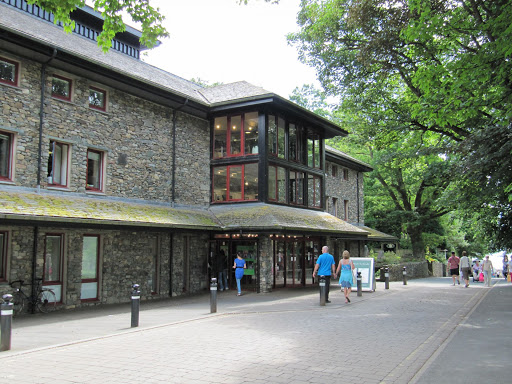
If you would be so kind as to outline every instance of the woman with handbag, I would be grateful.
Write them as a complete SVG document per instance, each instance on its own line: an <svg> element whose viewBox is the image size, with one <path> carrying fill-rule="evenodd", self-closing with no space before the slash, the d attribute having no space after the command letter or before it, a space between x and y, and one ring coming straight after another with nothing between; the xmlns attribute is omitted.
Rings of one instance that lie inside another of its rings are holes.
<svg viewBox="0 0 512 384"><path fill-rule="evenodd" d="M355 267L353 263L350 259L350 253L346 250L342 253L342 258L339 262L338 267L335 274L339 274L341 269L341 272L339 281L341 288L344 292L345 298L345 304L350 302L349 296L351 292L353 283L353 271Z"/></svg>

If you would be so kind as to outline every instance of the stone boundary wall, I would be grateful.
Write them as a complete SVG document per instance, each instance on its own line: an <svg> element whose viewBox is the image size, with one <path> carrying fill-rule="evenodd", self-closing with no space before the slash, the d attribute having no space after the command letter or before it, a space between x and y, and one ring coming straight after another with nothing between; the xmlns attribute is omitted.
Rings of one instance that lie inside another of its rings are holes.
<svg viewBox="0 0 512 384"><path fill-rule="evenodd" d="M421 278L425 278L430 276L429 271L428 264L427 260L423 262L413 262L397 264L389 265L389 275L390 281L403 281L403 268L405 265L407 272L407 279ZM384 281L384 275L385 274L381 273L381 281Z"/></svg>

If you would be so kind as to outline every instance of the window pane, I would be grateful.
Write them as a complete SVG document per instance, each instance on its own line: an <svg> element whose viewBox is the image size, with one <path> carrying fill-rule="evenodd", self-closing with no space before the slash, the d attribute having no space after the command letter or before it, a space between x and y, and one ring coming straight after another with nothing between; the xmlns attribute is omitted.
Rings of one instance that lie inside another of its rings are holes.
<svg viewBox="0 0 512 384"><path fill-rule="evenodd" d="M303 193L304 181L304 174L301 172L290 172L290 203L301 205L303 205L303 197L304 191Z"/></svg>
<svg viewBox="0 0 512 384"><path fill-rule="evenodd" d="M310 175L308 175L308 206L317 207L321 207L322 203L321 202L321 179L318 177Z"/></svg>
<svg viewBox="0 0 512 384"><path fill-rule="evenodd" d="M62 79L60 78L54 77L52 80L52 96L65 99L70 99L70 89L71 85L69 80Z"/></svg>
<svg viewBox="0 0 512 384"><path fill-rule="evenodd" d="M281 167L277 167L277 190L278 196L277 201L285 203L286 201L286 178L285 169Z"/></svg>
<svg viewBox="0 0 512 384"><path fill-rule="evenodd" d="M321 190L320 183L320 178L316 177L315 177L314 181L315 185L315 193L314 206L316 207L320 207L322 206L321 201L321 197L320 188Z"/></svg>
<svg viewBox="0 0 512 384"><path fill-rule="evenodd" d="M233 116L230 120L230 151L232 155L237 155L241 153L241 136L242 132L241 121L241 116Z"/></svg>
<svg viewBox="0 0 512 384"><path fill-rule="evenodd" d="M281 118L278 118L278 157L283 158L285 157L285 120Z"/></svg>
<svg viewBox="0 0 512 384"><path fill-rule="evenodd" d="M87 177L87 188L101 190L101 167L102 155L98 152L88 151Z"/></svg>
<svg viewBox="0 0 512 384"><path fill-rule="evenodd" d="M244 117L244 122L245 144L245 154L258 154L258 115L257 111L252 113L246 113Z"/></svg>
<svg viewBox="0 0 512 384"><path fill-rule="evenodd" d="M215 118L214 127L214 158L220 158L226 156L227 150L227 117L222 117L218 118Z"/></svg>
<svg viewBox="0 0 512 384"><path fill-rule="evenodd" d="M105 92L97 89L93 88L89 89L89 105L94 108L98 109L105 110Z"/></svg>
<svg viewBox="0 0 512 384"><path fill-rule="evenodd" d="M238 200L242 199L242 166L230 166L229 169L229 200Z"/></svg>
<svg viewBox="0 0 512 384"><path fill-rule="evenodd" d="M314 142L312 139L308 138L307 143L308 149L307 147L308 153L307 152L308 157L308 160L307 165L310 167L314 167Z"/></svg>
<svg viewBox="0 0 512 384"><path fill-rule="evenodd" d="M227 181L226 177L227 173L227 167L215 167L213 174L213 201L226 201L226 191Z"/></svg>
<svg viewBox="0 0 512 384"><path fill-rule="evenodd" d="M271 115L269 115L268 120L269 127L268 128L268 141L269 151L272 155L273 154L277 155L277 127L275 121L275 116Z"/></svg>
<svg viewBox="0 0 512 384"><path fill-rule="evenodd" d="M53 282L60 281L61 259L62 249L61 244L62 246L61 235L56 236L48 235L46 238L46 246L44 260L44 282Z"/></svg>
<svg viewBox="0 0 512 384"><path fill-rule="evenodd" d="M314 141L314 164L315 168L319 168L321 167L320 156L320 141L317 137Z"/></svg>
<svg viewBox="0 0 512 384"><path fill-rule="evenodd" d="M254 163L252 164L246 164L244 167L244 200L258 200L258 163Z"/></svg>
<svg viewBox="0 0 512 384"><path fill-rule="evenodd" d="M0 133L0 177L10 179L10 168L11 146L11 136L7 134Z"/></svg>
<svg viewBox="0 0 512 384"><path fill-rule="evenodd" d="M51 140L49 149L48 172L48 184L61 185L67 185L67 171L68 149L68 145L55 142Z"/></svg>
<svg viewBox="0 0 512 384"><path fill-rule="evenodd" d="M289 124L289 160L296 161L297 159L297 137L296 128L295 124Z"/></svg>
<svg viewBox="0 0 512 384"><path fill-rule="evenodd" d="M0 278L5 278L5 274L6 256L7 258L6 251L6 236L5 232L0 232Z"/></svg>
<svg viewBox="0 0 512 384"><path fill-rule="evenodd" d="M0 81L10 84L15 84L16 82L16 65L13 63L2 60L0 60Z"/></svg>
<svg viewBox="0 0 512 384"><path fill-rule="evenodd" d="M274 166L269 166L268 187L268 198L271 200L277 200L276 191L276 167Z"/></svg>
<svg viewBox="0 0 512 384"><path fill-rule="evenodd" d="M98 246L98 237L94 236L84 236L83 241L82 269L81 276L82 276L82 280L87 279L96 279L97 277Z"/></svg>

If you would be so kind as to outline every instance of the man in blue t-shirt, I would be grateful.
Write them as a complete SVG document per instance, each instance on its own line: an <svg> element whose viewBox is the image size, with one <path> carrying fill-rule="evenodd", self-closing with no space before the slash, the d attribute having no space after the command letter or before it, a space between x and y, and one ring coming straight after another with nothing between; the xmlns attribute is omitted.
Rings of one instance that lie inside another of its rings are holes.
<svg viewBox="0 0 512 384"><path fill-rule="evenodd" d="M322 249L322 253L317 260L315 266L312 277L315 278L317 271L319 276L325 276L326 292L326 303L330 303L329 299L329 288L330 284L331 274L336 278L334 257L328 253L328 247L323 245Z"/></svg>

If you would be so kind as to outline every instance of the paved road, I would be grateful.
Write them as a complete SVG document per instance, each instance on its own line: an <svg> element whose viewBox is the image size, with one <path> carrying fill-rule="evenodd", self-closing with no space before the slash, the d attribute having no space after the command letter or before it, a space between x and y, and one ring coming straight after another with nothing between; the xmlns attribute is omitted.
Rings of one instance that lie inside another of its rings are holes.
<svg viewBox="0 0 512 384"><path fill-rule="evenodd" d="M505 373L506 359L512 336L496 337L500 333L509 334L512 285L496 279L494 288L485 288L479 283L467 288L451 286L449 278L431 278L410 281L407 287L395 282L387 291L380 282L375 293L363 293L362 299L353 294L351 304L345 305L342 294L331 288L331 304L320 308L317 290L282 290L269 294L247 294L239 298L232 291L219 293L218 312L210 315L209 295L151 303L143 303L140 315L140 328L131 329L129 307L125 305L94 310L29 316L15 321L12 339L12 350L0 353L0 383L242 383L434 383L481 382L481 378L492 378L494 383L508 383ZM464 378L463 372L474 369L474 376ZM461 369L453 374L453 364Z"/></svg>

